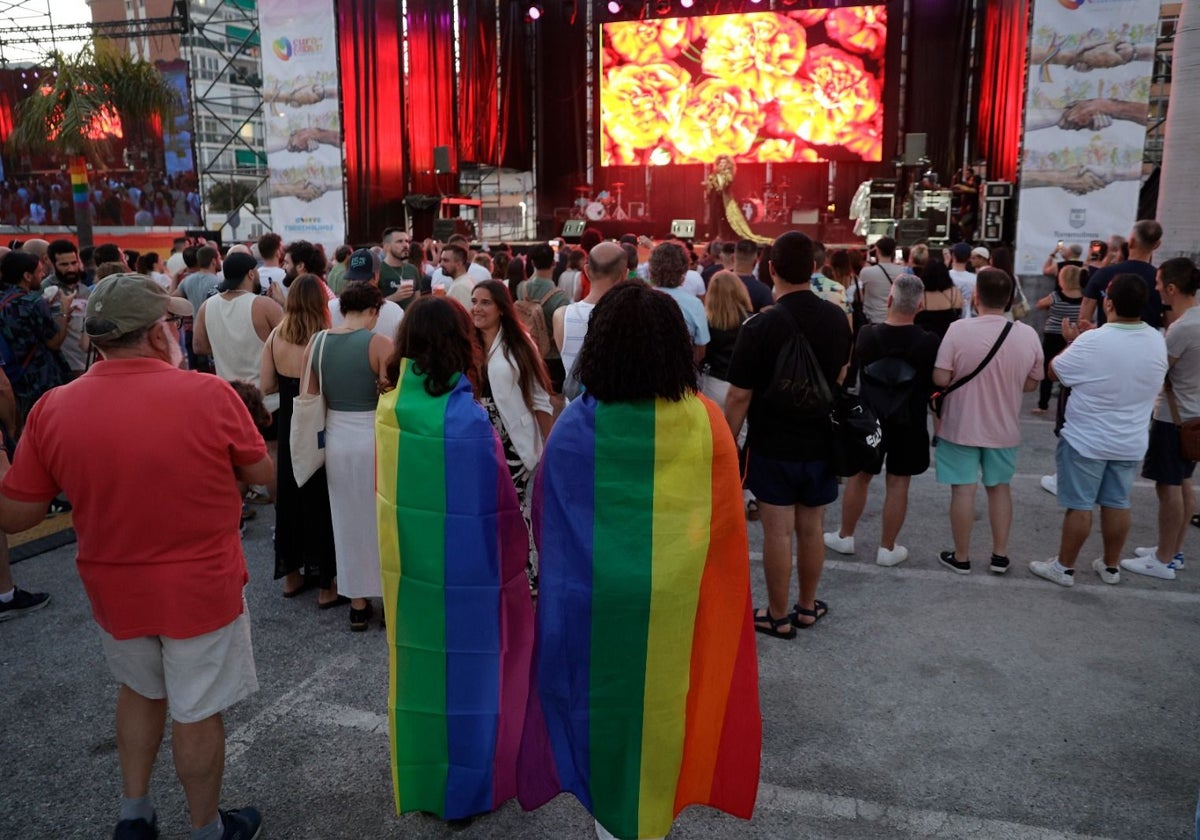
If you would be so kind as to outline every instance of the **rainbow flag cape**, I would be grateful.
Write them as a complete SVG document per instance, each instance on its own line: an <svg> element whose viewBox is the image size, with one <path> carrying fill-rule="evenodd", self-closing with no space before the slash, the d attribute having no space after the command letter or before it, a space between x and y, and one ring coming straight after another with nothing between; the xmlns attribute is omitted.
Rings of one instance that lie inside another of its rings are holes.
<svg viewBox="0 0 1200 840"><path fill-rule="evenodd" d="M677 402L601 403L586 394L563 412L547 442L535 491L533 523L541 557L532 685L519 762L519 799L530 810L563 791L573 793L608 831L620 838L662 837L676 816L688 804L705 804L747 819L752 814L759 775L761 731L746 529L735 446L719 408L702 396Z"/></svg>
<svg viewBox="0 0 1200 840"><path fill-rule="evenodd" d="M397 812L426 811L448 820L490 811L516 794L515 768L529 685L533 614L525 568L529 539L502 450L485 411L474 401L470 381L463 375L449 394L432 398L424 388L424 377L403 359L397 388L381 397L376 414L378 529L389 648L389 728L393 784Z"/></svg>

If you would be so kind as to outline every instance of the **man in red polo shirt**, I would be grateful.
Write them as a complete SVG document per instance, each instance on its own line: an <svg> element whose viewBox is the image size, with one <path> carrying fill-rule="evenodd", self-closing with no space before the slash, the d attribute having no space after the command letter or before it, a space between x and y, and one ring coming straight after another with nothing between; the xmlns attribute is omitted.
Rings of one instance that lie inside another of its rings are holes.
<svg viewBox="0 0 1200 840"><path fill-rule="evenodd" d="M49 391L31 410L13 465L0 453L0 529L13 534L41 522L52 499L64 490L75 503L74 525L78 538L77 566L96 620L110 670L120 684L115 722L124 793L115 838L154 838L159 830L148 786L170 705L175 765L189 804L193 840L257 838L262 819L255 809L218 810L224 755L223 710L258 689L242 589L248 578L238 531L241 506L237 482L265 484L274 472L262 440L241 400L223 379L181 371L178 321L193 311L186 299L169 297L151 278L121 273L99 282L89 299L83 328L103 359L71 384ZM88 436L66 435L63 429L89 428Z"/></svg>

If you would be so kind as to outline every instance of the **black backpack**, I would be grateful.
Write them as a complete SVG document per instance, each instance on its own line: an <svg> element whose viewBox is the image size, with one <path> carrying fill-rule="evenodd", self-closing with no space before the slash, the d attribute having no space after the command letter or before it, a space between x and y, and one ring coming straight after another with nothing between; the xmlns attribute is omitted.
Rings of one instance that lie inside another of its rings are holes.
<svg viewBox="0 0 1200 840"><path fill-rule="evenodd" d="M834 396L799 322L784 304L776 307L786 312L795 329L781 349L776 361L770 382L762 397L766 404L796 419L811 419L828 418L835 404Z"/></svg>
<svg viewBox="0 0 1200 840"><path fill-rule="evenodd" d="M904 357L906 350L892 352L865 365L860 372L859 393L880 420L905 422L910 415L906 410L916 380L916 370Z"/></svg>

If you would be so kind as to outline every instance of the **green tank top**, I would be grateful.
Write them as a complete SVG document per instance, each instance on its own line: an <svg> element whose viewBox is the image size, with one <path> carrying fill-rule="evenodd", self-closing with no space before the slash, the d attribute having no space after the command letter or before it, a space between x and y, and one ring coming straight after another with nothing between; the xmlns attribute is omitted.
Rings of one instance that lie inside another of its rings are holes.
<svg viewBox="0 0 1200 840"><path fill-rule="evenodd" d="M377 378L370 365L369 346L373 334L363 328L347 334L328 333L322 340L326 343L320 371L322 388L329 409L340 411L375 411L378 397ZM318 372L316 361L322 357L319 342L314 353L314 373Z"/></svg>

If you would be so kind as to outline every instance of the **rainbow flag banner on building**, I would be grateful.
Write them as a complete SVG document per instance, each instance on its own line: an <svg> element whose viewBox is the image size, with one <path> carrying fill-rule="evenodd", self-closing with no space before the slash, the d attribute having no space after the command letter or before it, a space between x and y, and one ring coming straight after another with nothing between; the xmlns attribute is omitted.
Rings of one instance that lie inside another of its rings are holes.
<svg viewBox="0 0 1200 840"><path fill-rule="evenodd" d="M490 811L516 794L515 768L529 685L533 616L527 577L528 534L498 440L484 410L474 401L471 386L464 375L448 394L432 398L410 360L403 360L397 388L381 397L376 414L378 526L390 657L388 709L393 781L397 812L426 811L448 820Z"/></svg>
<svg viewBox="0 0 1200 840"><path fill-rule="evenodd" d="M663 837L676 815L689 804L705 804L748 819L753 811L759 775L761 732L746 530L735 446L719 408L702 396L676 402L602 403L585 394L562 413L546 446L535 491L534 526L539 548L539 591L531 694L519 762L519 796L523 807L534 809L560 792L572 792L607 830L620 839Z"/></svg>

